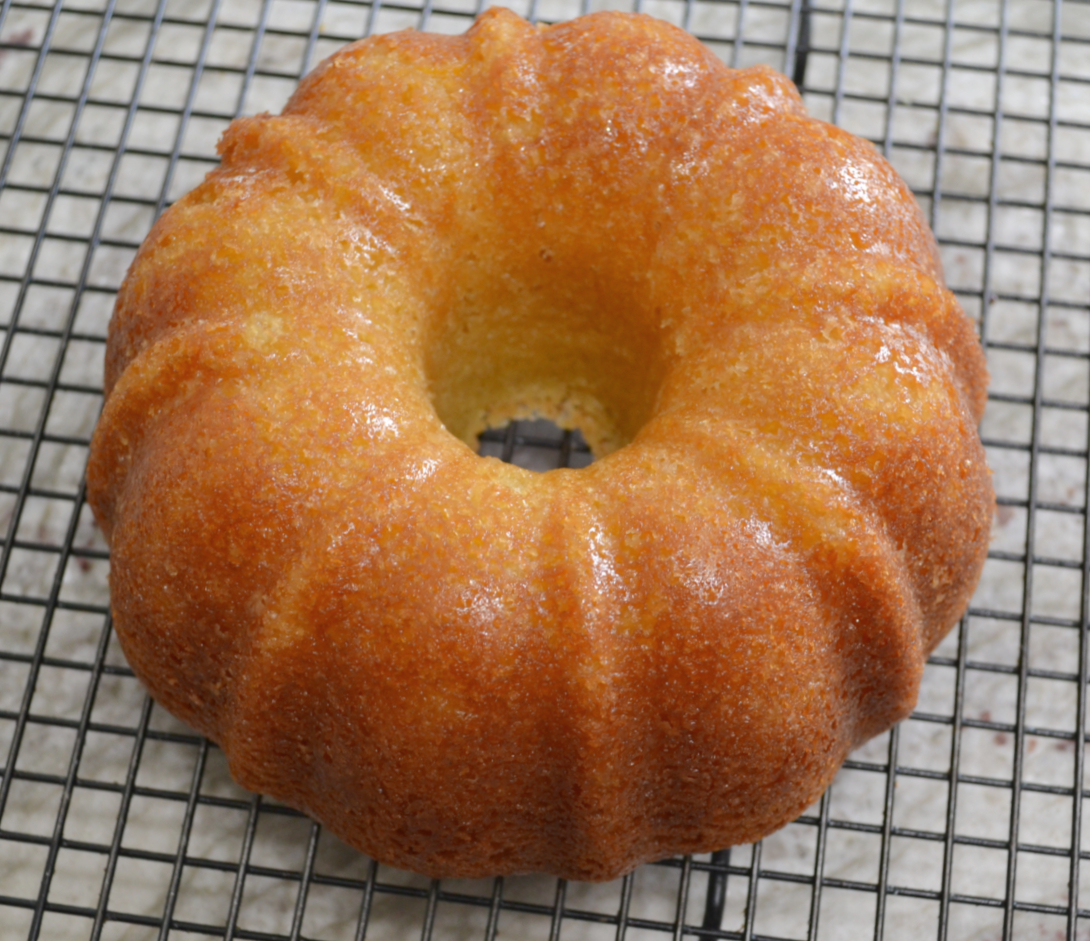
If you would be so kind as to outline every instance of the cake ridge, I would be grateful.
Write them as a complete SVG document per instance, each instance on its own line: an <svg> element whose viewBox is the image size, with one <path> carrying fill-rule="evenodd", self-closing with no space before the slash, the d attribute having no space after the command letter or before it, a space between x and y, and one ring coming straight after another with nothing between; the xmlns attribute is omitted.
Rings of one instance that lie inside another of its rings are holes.
<svg viewBox="0 0 1090 941"><path fill-rule="evenodd" d="M899 684L907 684L897 699L914 699L925 657L913 627L923 616L916 599L902 588L909 580L907 563L891 537L886 513L872 496L834 472L804 452L790 452L781 443L760 435L760 446L741 445L734 434L713 433L705 424L673 422L669 433L659 433L657 445L706 479L705 487L714 490L715 470L725 466L724 454L730 454L731 492L749 506L750 514L744 519L770 525L767 535L780 549L790 552L801 574L807 577L833 621L840 625L858 624L859 612L869 610L868 620L876 625L876 636L896 640L885 664L868 668L874 677L885 676L888 695L893 696ZM821 582L814 578L815 556L835 555L840 599L819 590ZM847 516L849 523L833 531L821 522ZM769 487L775 481L776 501L758 499ZM916 664L901 676L898 666L914 659ZM854 573L857 588L846 587L844 579ZM874 734L859 732L857 743ZM691 438L702 439L698 448L693 448ZM872 699L870 711L880 713Z"/></svg>

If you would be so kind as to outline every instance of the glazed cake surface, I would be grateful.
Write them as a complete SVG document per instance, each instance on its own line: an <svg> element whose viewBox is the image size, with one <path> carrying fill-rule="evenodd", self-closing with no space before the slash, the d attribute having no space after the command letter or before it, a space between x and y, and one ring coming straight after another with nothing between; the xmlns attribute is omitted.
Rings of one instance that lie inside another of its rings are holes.
<svg viewBox="0 0 1090 941"><path fill-rule="evenodd" d="M732 71L687 34L648 17L604 12L542 30L495 8L459 38L405 32L359 41L331 57L306 78L282 114L236 120L221 141L222 165L156 223L122 287L109 331L105 410L92 443L88 496L110 544L113 623L132 667L163 706L223 746L237 781L309 812L344 840L383 862L439 877L545 871L569 878L607 880L651 859L754 841L792 819L818 798L849 751L912 710L925 658L964 611L984 561L994 497L977 432L988 378L973 328L943 283L936 245L908 189L870 144L808 116L790 81L764 67ZM587 468L535 474L473 453L481 429L533 414L582 430L600 459Z"/></svg>

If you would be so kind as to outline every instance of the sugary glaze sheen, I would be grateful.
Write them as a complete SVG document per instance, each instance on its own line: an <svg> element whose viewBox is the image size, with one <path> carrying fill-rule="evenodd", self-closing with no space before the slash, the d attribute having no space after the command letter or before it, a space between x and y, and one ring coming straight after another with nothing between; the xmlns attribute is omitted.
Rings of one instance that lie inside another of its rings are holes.
<svg viewBox="0 0 1090 941"><path fill-rule="evenodd" d="M402 32L351 44L308 76L281 115L236 120L221 141L222 165L155 225L122 287L109 335L105 409L92 445L88 496L111 545L113 622L132 666L161 704L223 746L237 781L309 812L343 839L384 862L439 877L541 871L579 879L609 879L653 858L753 841L790 820L818 798L849 751L912 709L925 657L964 611L984 559L994 496L975 427L983 409L987 372L972 327L943 283L935 244L908 190L870 144L807 116L791 83L764 67L732 72L687 34L648 17L605 13L538 30L505 10L490 10L461 38ZM531 413L582 427L601 459L588 468L538 474L477 456L469 445L484 426Z"/></svg>

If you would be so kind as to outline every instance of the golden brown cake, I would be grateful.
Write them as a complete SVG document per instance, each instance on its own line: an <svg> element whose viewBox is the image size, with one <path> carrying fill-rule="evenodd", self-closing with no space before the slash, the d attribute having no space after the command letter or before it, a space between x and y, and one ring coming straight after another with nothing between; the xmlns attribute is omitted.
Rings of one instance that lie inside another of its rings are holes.
<svg viewBox="0 0 1090 941"><path fill-rule="evenodd" d="M653 858L753 841L790 820L819 796L848 752L912 710L925 657L964 612L984 559L994 496L976 429L987 378L974 330L943 282L935 243L908 189L870 144L808 116L791 83L764 67L733 72L684 32L645 16L605 13L538 30L506 10L490 10L462 37L402 32L349 45L308 76L281 115L236 120L221 141L222 165L158 221L123 284L109 333L105 410L92 444L88 496L111 545L113 623L133 668L162 705L223 746L237 781L307 811L346 841L386 863L439 877L544 871L571 878L607 880ZM588 468L536 474L474 453L482 428L532 414L582 429L600 459Z"/></svg>

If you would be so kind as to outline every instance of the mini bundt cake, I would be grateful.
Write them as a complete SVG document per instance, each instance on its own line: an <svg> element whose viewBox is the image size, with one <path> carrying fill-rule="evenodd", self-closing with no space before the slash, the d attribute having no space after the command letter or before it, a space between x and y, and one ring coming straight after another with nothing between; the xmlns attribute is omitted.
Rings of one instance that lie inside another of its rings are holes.
<svg viewBox="0 0 1090 941"><path fill-rule="evenodd" d="M974 329L943 282L936 245L908 189L870 144L808 116L792 84L765 67L731 71L686 33L645 16L601 13L542 30L496 8L458 38L402 31L348 45L306 78L282 114L237 120L223 136L221 166L160 219L132 264L110 325L104 411L91 447L88 496L111 545L113 623L132 667L161 704L223 747L237 781L300 808L379 861L440 877L543 871L570 878L607 880L653 858L753 841L792 819L820 796L848 752L912 710L925 657L964 612L984 559L994 497L977 432L987 377ZM533 473L474 453L481 429L531 414L582 429L599 459L586 469Z"/></svg>

